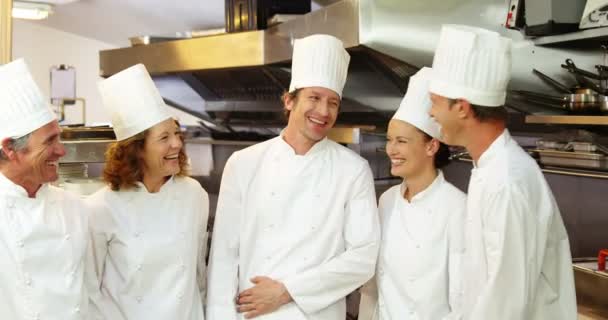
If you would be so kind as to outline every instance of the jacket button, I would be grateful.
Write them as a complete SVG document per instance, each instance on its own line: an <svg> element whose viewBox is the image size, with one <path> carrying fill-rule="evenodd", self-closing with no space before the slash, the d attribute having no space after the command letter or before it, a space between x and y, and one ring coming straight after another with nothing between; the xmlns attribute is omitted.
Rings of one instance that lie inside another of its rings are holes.
<svg viewBox="0 0 608 320"><path fill-rule="evenodd" d="M137 298L136 296L136 300L139 304L140 303L142 302L142 297L138 296Z"/></svg>
<svg viewBox="0 0 608 320"><path fill-rule="evenodd" d="M140 264L137 265L137 270L140 271L141 271L142 267L142 265Z"/></svg>
<svg viewBox="0 0 608 320"><path fill-rule="evenodd" d="M20 241L17 242L17 246L23 248L24 246L24 242L20 240Z"/></svg>
<svg viewBox="0 0 608 320"><path fill-rule="evenodd" d="M69 233L65 235L65 240L69 240L71 237Z"/></svg>
<svg viewBox="0 0 608 320"><path fill-rule="evenodd" d="M137 238L141 235L139 234L141 233L137 232L135 234L134 232L134 237Z"/></svg>

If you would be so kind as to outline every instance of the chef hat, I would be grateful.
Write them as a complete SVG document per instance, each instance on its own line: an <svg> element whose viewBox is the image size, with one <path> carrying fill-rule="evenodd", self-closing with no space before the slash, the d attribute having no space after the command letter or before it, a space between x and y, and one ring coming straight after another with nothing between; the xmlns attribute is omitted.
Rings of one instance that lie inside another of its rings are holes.
<svg viewBox="0 0 608 320"><path fill-rule="evenodd" d="M55 115L46 101L37 85L34 81L28 67L23 59L19 59L7 64L0 66L0 139L21 137L26 135L56 119Z"/></svg>
<svg viewBox="0 0 608 320"><path fill-rule="evenodd" d="M104 80L100 81L98 86L105 106L110 113L113 127L116 134L117 140L122 141L146 130L157 124L170 118L166 105L145 67L141 64L137 64L114 75Z"/></svg>
<svg viewBox="0 0 608 320"><path fill-rule="evenodd" d="M430 117L429 112L431 108L431 103L429 93L429 84L432 74L432 68L423 68L410 78L407 92L401 103L399 108L392 118L394 119L401 120L411 124L434 138L440 138L440 126L435 120Z"/></svg>
<svg viewBox="0 0 608 320"><path fill-rule="evenodd" d="M342 41L330 35L319 34L296 40L294 44L292 63L291 82L289 90L291 92L297 89L308 87L321 87L333 90L341 97L346 80L350 56L344 48Z"/></svg>
<svg viewBox="0 0 608 320"><path fill-rule="evenodd" d="M502 36L498 33L483 29L459 25L443 25L440 38L434 57L433 64L434 75L430 85L430 92L452 99L466 99L472 104L481 106L494 107L502 106L505 102L507 86L510 78L511 66L511 40Z"/></svg>

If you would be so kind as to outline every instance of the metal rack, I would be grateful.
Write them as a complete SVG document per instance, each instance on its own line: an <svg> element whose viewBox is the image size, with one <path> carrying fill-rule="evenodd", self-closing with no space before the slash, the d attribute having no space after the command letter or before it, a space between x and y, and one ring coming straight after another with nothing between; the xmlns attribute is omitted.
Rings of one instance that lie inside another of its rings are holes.
<svg viewBox="0 0 608 320"><path fill-rule="evenodd" d="M525 117L525 122L529 124L556 124L579 125L602 125L600 126L608 125L608 116L585 116L563 115L529 115Z"/></svg>
<svg viewBox="0 0 608 320"><path fill-rule="evenodd" d="M539 37L531 39L535 45L550 45L583 40L592 41L603 41L608 40L608 28L604 27L589 29L568 33L558 35L548 36Z"/></svg>

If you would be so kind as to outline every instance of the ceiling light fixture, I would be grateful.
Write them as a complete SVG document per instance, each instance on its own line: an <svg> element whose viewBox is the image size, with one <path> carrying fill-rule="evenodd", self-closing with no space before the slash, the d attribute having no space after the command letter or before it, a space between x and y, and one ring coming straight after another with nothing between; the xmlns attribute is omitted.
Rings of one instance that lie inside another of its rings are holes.
<svg viewBox="0 0 608 320"><path fill-rule="evenodd" d="M25 1L13 1L12 17L19 19L40 20L48 18L49 15L53 13L53 5L46 3L33 2Z"/></svg>

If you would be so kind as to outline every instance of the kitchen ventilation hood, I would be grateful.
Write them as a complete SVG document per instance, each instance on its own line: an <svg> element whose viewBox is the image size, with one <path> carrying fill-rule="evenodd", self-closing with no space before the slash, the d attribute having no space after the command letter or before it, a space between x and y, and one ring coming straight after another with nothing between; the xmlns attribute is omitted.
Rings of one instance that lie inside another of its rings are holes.
<svg viewBox="0 0 608 320"><path fill-rule="evenodd" d="M409 77L419 69L364 45L359 40L359 1L349 1L337 2L319 10L264 30L222 34L196 38L160 42L100 52L100 72L103 77L108 77L136 63L143 63L152 75L163 97L173 106L200 117L229 119L231 123L240 122L271 125L283 122L281 95L289 87L292 46L295 39L318 33L332 34L343 41L351 56L348 79L345 87L339 123L351 125L385 125L405 93Z"/></svg>
<svg viewBox="0 0 608 320"><path fill-rule="evenodd" d="M430 66L442 23L449 23L473 25L496 31L513 40L513 70L510 89L548 92L548 88L531 73L533 68L545 69L552 77L562 70L557 67L568 57L576 57L584 67L595 62L596 54L568 49L536 46L517 31L504 28L506 8L504 0L342 0L332 2L323 8L263 30L213 35L196 38L167 41L100 52L100 74L106 78L136 63L143 63L153 76L163 96L174 105L195 115L203 115L230 121L241 121L263 125L283 120L280 96L289 85L290 75L290 61L294 40L317 33L331 34L342 40L352 57L339 122L351 125L371 124L383 127L397 108L406 90L408 80L421 66Z"/></svg>

